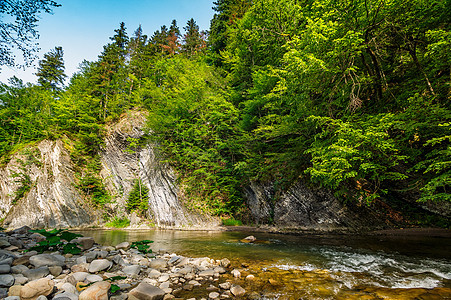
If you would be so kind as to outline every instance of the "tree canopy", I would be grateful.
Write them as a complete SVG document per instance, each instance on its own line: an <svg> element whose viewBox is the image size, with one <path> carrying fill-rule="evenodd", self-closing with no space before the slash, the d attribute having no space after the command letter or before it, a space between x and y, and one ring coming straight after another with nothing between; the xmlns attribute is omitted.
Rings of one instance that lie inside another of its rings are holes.
<svg viewBox="0 0 451 300"><path fill-rule="evenodd" d="M406 211L415 206L412 201L427 203L450 201L451 169L450 153L451 95L451 4L449 0L353 0L218 0L208 36L200 30L194 19L190 19L181 33L174 19L169 27L164 25L151 35L146 35L140 25L130 38L124 23L120 24L96 61L84 63L65 89L57 96L48 91L15 80L9 85L3 84L0 96L0 153L5 157L21 144L45 138L57 138L64 134L76 141L73 152L82 164L91 166L86 182L93 182L102 196L104 189L98 181L97 166L89 159L96 156L102 144L105 124L116 119L129 108L149 110L149 129L166 159L178 172L183 192L192 207L220 215L231 214L238 216L246 211L241 189L252 181L272 182L280 192L299 180L331 191L345 203L399 205Z"/></svg>

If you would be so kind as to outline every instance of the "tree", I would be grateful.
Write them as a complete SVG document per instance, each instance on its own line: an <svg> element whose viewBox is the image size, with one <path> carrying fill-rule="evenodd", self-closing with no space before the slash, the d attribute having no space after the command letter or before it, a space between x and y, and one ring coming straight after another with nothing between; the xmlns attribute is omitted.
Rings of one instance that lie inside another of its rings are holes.
<svg viewBox="0 0 451 300"><path fill-rule="evenodd" d="M44 55L44 59L39 62L39 66L38 71L36 74L38 77L38 83L45 88L55 91L59 89L64 83L65 78L67 77L64 72L65 68L63 58L63 52L62 47L55 47L55 49Z"/></svg>
<svg viewBox="0 0 451 300"><path fill-rule="evenodd" d="M16 63L13 52L18 49L22 52L25 66L29 66L36 58L36 53L39 49L36 41L39 36L37 29L38 16L41 12L52 13L52 8L60 6L57 2L50 0L2 0L0 3L0 69L2 65L13 66L20 66L21 64ZM5 22L5 20L11 20L15 20L10 22Z"/></svg>
<svg viewBox="0 0 451 300"><path fill-rule="evenodd" d="M206 44L205 41L204 34L199 31L199 27L193 18L192 18L187 22L187 26L183 28L185 29L184 42L182 48L187 55L191 56L205 48Z"/></svg>

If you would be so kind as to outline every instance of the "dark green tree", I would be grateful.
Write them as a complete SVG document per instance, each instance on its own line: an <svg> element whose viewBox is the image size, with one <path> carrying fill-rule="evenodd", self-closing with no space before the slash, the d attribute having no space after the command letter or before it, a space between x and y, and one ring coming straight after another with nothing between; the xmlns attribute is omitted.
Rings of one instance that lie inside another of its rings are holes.
<svg viewBox="0 0 451 300"><path fill-rule="evenodd" d="M65 78L67 77L64 72L65 68L64 64L62 47L55 47L55 49L45 54L43 59L39 63L38 71L35 76L38 76L38 83L43 87L55 91L60 89L64 84Z"/></svg>
<svg viewBox="0 0 451 300"><path fill-rule="evenodd" d="M184 53L186 53L189 57L205 49L206 44L205 41L205 35L199 31L199 27L193 18L192 18L187 22L187 26L184 27L185 33L183 40L182 48Z"/></svg>

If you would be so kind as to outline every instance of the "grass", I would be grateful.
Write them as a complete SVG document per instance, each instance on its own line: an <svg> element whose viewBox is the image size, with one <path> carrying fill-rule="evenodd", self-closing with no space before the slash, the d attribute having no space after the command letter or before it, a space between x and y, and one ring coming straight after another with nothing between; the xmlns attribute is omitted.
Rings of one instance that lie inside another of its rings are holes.
<svg viewBox="0 0 451 300"><path fill-rule="evenodd" d="M130 224L130 220L129 220L126 218L120 218L116 216L107 223L105 225L107 226L105 227L123 228L128 227Z"/></svg>
<svg viewBox="0 0 451 300"><path fill-rule="evenodd" d="M237 220L233 218L226 218L228 219L222 218L222 224L225 226L239 226L243 225L241 221L239 220Z"/></svg>

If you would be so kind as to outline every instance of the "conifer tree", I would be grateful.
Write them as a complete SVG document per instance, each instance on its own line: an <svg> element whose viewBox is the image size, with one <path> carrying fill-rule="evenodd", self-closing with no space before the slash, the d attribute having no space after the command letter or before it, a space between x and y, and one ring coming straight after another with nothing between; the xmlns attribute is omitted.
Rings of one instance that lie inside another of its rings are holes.
<svg viewBox="0 0 451 300"><path fill-rule="evenodd" d="M54 91L60 89L63 84L66 77L67 77L64 72L65 68L63 58L63 52L62 47L56 47L54 49L44 55L44 59L39 62L38 72L36 74L38 77L38 83L42 86L47 89L54 90Z"/></svg>
<svg viewBox="0 0 451 300"><path fill-rule="evenodd" d="M183 41L184 43L182 47L183 51L189 56L191 56L205 48L206 45L204 37L204 33L201 33L198 26L193 18L192 18L187 22L187 26L184 27L185 33Z"/></svg>

